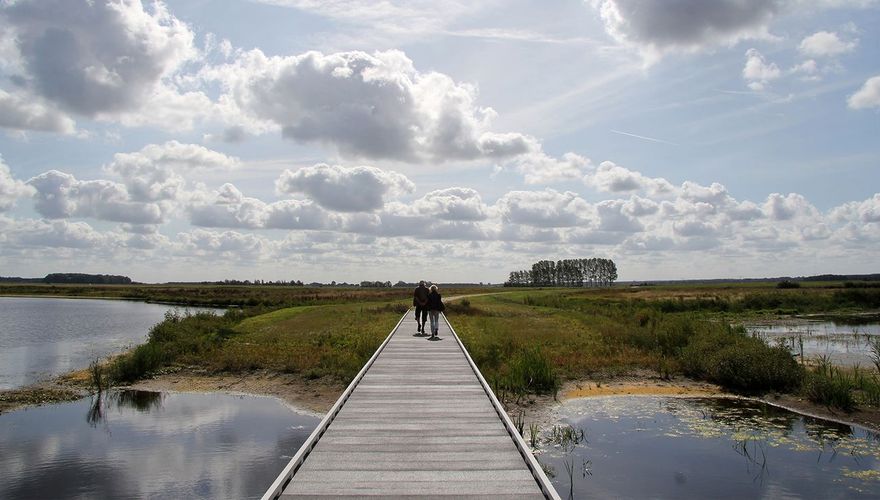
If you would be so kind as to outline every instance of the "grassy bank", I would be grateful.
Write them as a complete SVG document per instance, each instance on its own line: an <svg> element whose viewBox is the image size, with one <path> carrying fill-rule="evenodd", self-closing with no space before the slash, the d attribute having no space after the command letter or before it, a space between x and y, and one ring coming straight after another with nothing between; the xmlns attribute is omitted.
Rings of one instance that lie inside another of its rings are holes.
<svg viewBox="0 0 880 500"><path fill-rule="evenodd" d="M177 365L199 368L214 373L240 373L256 370L268 370L302 375L307 378L331 377L343 383L350 380L373 353L407 308L402 302L366 302L359 304L346 304L293 307L260 314L255 311L232 310L223 315L207 313L185 314L169 312L164 320L150 330L147 342L112 360L107 372L112 382L119 383L133 382L160 368Z"/></svg>
<svg viewBox="0 0 880 500"><path fill-rule="evenodd" d="M741 286L592 290L525 290L498 296L476 297L466 306L453 307L448 315L482 371L501 393L553 392L562 381L611 376L647 369L665 376L682 375L715 383L731 391L748 394L772 392L803 394L814 402L848 410L860 405L876 406L880 377L875 369L831 369L825 365L806 367L799 364L784 347L770 346L759 339L748 336L742 327L731 326L744 319L769 318L780 315L818 313L850 314L880 308L880 290L815 287L795 289L752 288Z"/></svg>
<svg viewBox="0 0 880 500"><path fill-rule="evenodd" d="M880 405L880 377L874 368L841 369L825 364L802 366L782 347L770 346L735 326L739 321L793 314L851 314L880 309L880 289L814 286L795 289L738 285L733 286L617 288L600 290L520 289L500 294L474 297L451 304L446 312L479 367L501 397L555 393L564 381L608 377L648 370L666 377L683 376L715 383L731 391L747 394L774 392L801 394L817 403L845 409ZM131 382L166 367L187 366L213 373L245 373L256 370L295 374L307 379L328 378L343 384L352 379L409 305L409 290L323 291L327 296L301 295L284 299L301 301L293 307L277 308L272 301L249 308L232 310L221 316L204 313L189 315L171 314L151 330L148 342L115 359L106 372L115 382ZM447 296L469 292L446 290Z"/></svg>

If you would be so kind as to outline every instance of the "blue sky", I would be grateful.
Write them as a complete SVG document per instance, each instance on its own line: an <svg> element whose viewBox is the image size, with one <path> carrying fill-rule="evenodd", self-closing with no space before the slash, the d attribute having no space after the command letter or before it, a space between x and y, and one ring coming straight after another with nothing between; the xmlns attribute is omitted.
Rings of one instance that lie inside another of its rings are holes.
<svg viewBox="0 0 880 500"><path fill-rule="evenodd" d="M880 218L880 2L869 0L682 0L492 1L372 2L348 0L170 1L164 3L6 0L0 10L0 275L40 276L49 272L77 271L125 274L142 281L238 279L499 281L536 260L595 256L615 259L622 279L639 280L877 272Z"/></svg>

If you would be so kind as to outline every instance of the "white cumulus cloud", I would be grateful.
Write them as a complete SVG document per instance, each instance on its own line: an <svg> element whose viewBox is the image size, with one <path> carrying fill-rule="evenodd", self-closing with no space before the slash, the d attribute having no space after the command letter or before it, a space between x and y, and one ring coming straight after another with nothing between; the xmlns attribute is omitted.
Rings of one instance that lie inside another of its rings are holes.
<svg viewBox="0 0 880 500"><path fill-rule="evenodd" d="M768 63L760 52L751 47L746 53L746 62L742 72L742 76L748 83L749 88L756 91L761 91L772 81L778 79L782 73L778 66L774 63Z"/></svg>
<svg viewBox="0 0 880 500"><path fill-rule="evenodd" d="M819 31L803 39L798 48L801 53L809 57L825 57L834 56L853 51L858 45L858 41L846 41L841 39L837 33L825 31Z"/></svg>
<svg viewBox="0 0 880 500"><path fill-rule="evenodd" d="M604 161L597 167L583 178L584 183L602 192L619 193L628 192L645 191L655 195L660 195L672 192L675 188L664 178L651 178L644 175L639 172L627 169L610 161Z"/></svg>
<svg viewBox="0 0 880 500"><path fill-rule="evenodd" d="M24 197L34 193L34 189L20 180L13 178L10 168L2 161L2 157L0 157L0 212L11 209L15 204L18 198Z"/></svg>
<svg viewBox="0 0 880 500"><path fill-rule="evenodd" d="M250 132L260 133L279 128L284 137L301 141L327 144L350 156L411 161L438 161L509 157L528 152L535 140L517 133L497 134L488 130L495 111L476 105L477 89L472 85L457 82L441 72L418 72L409 58L402 51L320 53L314 51L295 56L269 57L257 49L242 53L234 62L205 69L202 74L206 80L219 82L226 91L222 101L229 105L230 113L239 113L236 125L248 127Z"/></svg>
<svg viewBox="0 0 880 500"><path fill-rule="evenodd" d="M106 180L79 181L72 175L54 169L29 179L28 184L35 189L35 208L44 217L55 219L78 217L90 217L102 220L138 224L155 224L163 221L163 213L158 204L132 201L124 185Z"/></svg>
<svg viewBox="0 0 880 500"><path fill-rule="evenodd" d="M595 217L595 211L589 204L575 193L569 191L561 192L551 189L546 189L542 191L511 191L500 198L496 204L503 221L509 223L541 227L565 227L583 225Z"/></svg>
<svg viewBox="0 0 880 500"><path fill-rule="evenodd" d="M163 81L189 60L198 56L193 43L194 35L187 25L170 14L162 2L154 2L146 10L140 0L113 1L105 0L41 0L8 2L0 10L0 25L14 35L21 74L14 75L34 95L58 106L65 111L90 117L105 114L115 114L139 109L164 85Z"/></svg>
<svg viewBox="0 0 880 500"><path fill-rule="evenodd" d="M868 79L860 89L849 97L847 101L849 108L855 109L880 108L880 75Z"/></svg>
<svg viewBox="0 0 880 500"><path fill-rule="evenodd" d="M488 207L483 203L479 194L476 190L468 188L453 187L433 191L428 193L420 199L414 202L414 207L422 214L447 220L460 221L475 221L487 219Z"/></svg>
<svg viewBox="0 0 880 500"><path fill-rule="evenodd" d="M414 184L405 176L399 173L366 166L347 167L318 164L310 167L303 167L296 171L285 170L276 182L276 188L279 193L303 193L324 208L342 212L361 212L377 210L382 207L387 197L409 193L415 189Z"/></svg>

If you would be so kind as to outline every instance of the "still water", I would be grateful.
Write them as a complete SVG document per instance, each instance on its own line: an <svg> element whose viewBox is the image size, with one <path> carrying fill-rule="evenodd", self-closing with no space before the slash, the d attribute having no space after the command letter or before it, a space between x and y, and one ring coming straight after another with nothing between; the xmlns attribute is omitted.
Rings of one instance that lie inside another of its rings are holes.
<svg viewBox="0 0 880 500"><path fill-rule="evenodd" d="M768 341L771 345L780 344L785 345L796 355L803 353L805 358L827 357L832 363L847 366L859 365L863 367L873 366L872 341L880 346L880 323L870 322L857 324L841 323L830 321L797 321L780 323L746 325L747 331Z"/></svg>
<svg viewBox="0 0 880 500"><path fill-rule="evenodd" d="M555 440L551 429L543 430L537 458L553 474L552 482L562 497L595 498L880 498L880 435L859 428L807 417L758 402L715 398L623 397L601 397L571 400L561 406Z"/></svg>
<svg viewBox="0 0 880 500"><path fill-rule="evenodd" d="M0 499L70 498L259 498L319 422L319 418L295 413L276 399L215 394L184 394L135 391L117 391L105 396L100 402L87 398L79 401L15 411L0 416Z"/></svg>
<svg viewBox="0 0 880 500"><path fill-rule="evenodd" d="M150 327L162 320L166 311L175 308L165 305L119 300L0 297L0 390L16 388L87 366L95 358L104 357L145 341ZM193 312L206 309L189 308Z"/></svg>

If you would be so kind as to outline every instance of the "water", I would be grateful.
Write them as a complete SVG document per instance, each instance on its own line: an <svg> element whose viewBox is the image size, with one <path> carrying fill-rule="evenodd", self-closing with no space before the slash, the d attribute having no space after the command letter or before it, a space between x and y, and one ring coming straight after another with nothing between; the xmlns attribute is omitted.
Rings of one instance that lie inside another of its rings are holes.
<svg viewBox="0 0 880 500"><path fill-rule="evenodd" d="M880 435L858 428L807 417L758 402L717 398L604 397L572 400L560 408L560 425L574 427L574 439L555 444L546 442L551 431L543 430L538 460L554 472L553 484L564 499L573 483L574 498L880 498ZM570 481L567 466L572 470Z"/></svg>
<svg viewBox="0 0 880 500"><path fill-rule="evenodd" d="M22 410L0 415L0 499L59 498L260 498L318 423L318 417L296 414L275 399L215 394L168 394L138 391L111 392L98 406L88 398L79 401Z"/></svg>
<svg viewBox="0 0 880 500"><path fill-rule="evenodd" d="M863 367L873 366L871 345L869 339L880 343L880 323L847 324L830 321L798 321L782 323L746 325L747 331L766 340L772 345L780 343L786 346L795 354L800 354L800 344L803 343L803 353L805 357L812 358L825 356L832 362L839 365L852 366L858 364Z"/></svg>
<svg viewBox="0 0 880 500"><path fill-rule="evenodd" d="M0 390L16 388L87 366L95 359L121 351L133 345L145 342L150 327L162 320L170 306L120 300L0 297L0 383ZM194 312L207 309L187 309Z"/></svg>

